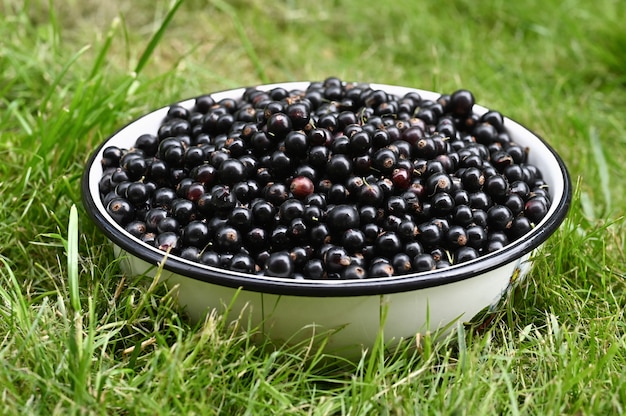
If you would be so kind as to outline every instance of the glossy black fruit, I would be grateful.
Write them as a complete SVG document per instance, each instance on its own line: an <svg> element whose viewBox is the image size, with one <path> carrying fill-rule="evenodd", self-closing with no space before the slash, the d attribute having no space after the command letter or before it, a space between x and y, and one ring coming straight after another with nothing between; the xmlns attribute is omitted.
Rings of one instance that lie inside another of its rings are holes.
<svg viewBox="0 0 626 416"><path fill-rule="evenodd" d="M215 237L214 241L216 248L222 252L236 253L241 247L242 241L241 233L235 228L231 226L225 225L215 231Z"/></svg>
<svg viewBox="0 0 626 416"><path fill-rule="evenodd" d="M377 261L370 265L369 269L367 274L369 278L373 278L390 277L394 275L395 271L392 264L388 261Z"/></svg>
<svg viewBox="0 0 626 416"><path fill-rule="evenodd" d="M242 253L237 253L233 255L230 261L229 268L234 271L245 273L254 273L256 268L256 264L254 260L249 255Z"/></svg>
<svg viewBox="0 0 626 416"><path fill-rule="evenodd" d="M456 264L465 262L473 260L479 257L479 254L477 250L471 247L467 246L468 247L461 247L456 250L454 254L454 263Z"/></svg>
<svg viewBox="0 0 626 416"><path fill-rule="evenodd" d="M265 273L267 276L280 277L290 277L294 272L294 263L291 257L287 251L276 251L278 252L271 253L265 264Z"/></svg>
<svg viewBox="0 0 626 416"><path fill-rule="evenodd" d="M513 215L509 208L503 205L493 205L487 212L487 219L490 229L497 230L505 230L511 228L513 219Z"/></svg>
<svg viewBox="0 0 626 416"><path fill-rule="evenodd" d="M468 116L471 113L475 100L473 95L470 91L461 89L456 91L451 94L450 99L447 106L449 111L455 116L458 117Z"/></svg>
<svg viewBox="0 0 626 416"><path fill-rule="evenodd" d="M360 216L358 211L354 205L341 204L331 207L328 211L326 222L331 232L342 232L349 229L358 228L360 223Z"/></svg>
<svg viewBox="0 0 626 416"><path fill-rule="evenodd" d="M208 242L209 238L209 231L208 227L205 222L199 221L192 221L183 227L181 236L182 238L182 243L186 246L191 246L199 248L203 248Z"/></svg>
<svg viewBox="0 0 626 416"><path fill-rule="evenodd" d="M420 272L431 271L436 269L436 262L430 254L426 254L422 253L417 255L413 258L412 263L413 268L416 272Z"/></svg>
<svg viewBox="0 0 626 416"><path fill-rule="evenodd" d="M106 208L107 212L114 220L116 222L122 225L126 225L128 223L133 220L135 211L133 205L127 200L123 198L113 198L109 203Z"/></svg>
<svg viewBox="0 0 626 416"><path fill-rule="evenodd" d="M167 252L171 252L176 253L179 246L179 237L176 233L172 232L164 232L156 236L155 242L155 246L159 249Z"/></svg>
<svg viewBox="0 0 626 416"><path fill-rule="evenodd" d="M525 215L530 221L536 225L538 223L547 215L548 205L540 198L535 197L530 199L525 205L524 210Z"/></svg>
<svg viewBox="0 0 626 416"><path fill-rule="evenodd" d="M112 146L102 149L102 176L97 184L106 213L130 235L187 260L240 272L294 279L357 279L386 277L446 268L498 250L529 233L547 214L552 200L539 168L527 162L530 150L516 143L506 129L504 115L492 109L481 115L474 113L474 95L464 88L431 100L415 92L399 97L360 83L346 83L332 77L296 91L278 87L265 91L247 87L241 96L216 100L210 95L199 96L191 109L178 104L170 106L155 134L140 134L129 149Z"/></svg>

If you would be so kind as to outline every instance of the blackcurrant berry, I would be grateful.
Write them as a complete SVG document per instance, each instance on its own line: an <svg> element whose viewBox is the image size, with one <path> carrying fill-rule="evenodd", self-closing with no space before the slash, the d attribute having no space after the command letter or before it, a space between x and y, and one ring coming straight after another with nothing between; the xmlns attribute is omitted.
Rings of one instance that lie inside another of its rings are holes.
<svg viewBox="0 0 626 416"><path fill-rule="evenodd" d="M512 223L513 219L513 215L509 209L509 208L503 205L495 205L487 211L487 219L490 229L499 230L503 230L511 228Z"/></svg>
<svg viewBox="0 0 626 416"><path fill-rule="evenodd" d="M429 254L422 253L417 255L412 259L412 263L413 269L417 272L423 272L428 271L435 270L436 266L436 263L432 256Z"/></svg>
<svg viewBox="0 0 626 416"><path fill-rule="evenodd" d="M412 271L412 260L410 256L405 253L398 253L393 256L391 263L393 267L396 274L401 275L406 274Z"/></svg>
<svg viewBox="0 0 626 416"><path fill-rule="evenodd" d="M203 248L208 242L209 236L209 232L208 227L205 222L199 221L193 221L183 227L181 236L182 241L185 246L193 246L199 248Z"/></svg>
<svg viewBox="0 0 626 416"><path fill-rule="evenodd" d="M303 132L299 131L290 131L285 138L284 142L285 152L289 157L304 158L306 157L309 148L307 136Z"/></svg>
<svg viewBox="0 0 626 416"><path fill-rule="evenodd" d="M466 228L467 241L466 245L475 249L479 250L486 244L487 238L487 234L483 226L477 225L473 225Z"/></svg>
<svg viewBox="0 0 626 416"><path fill-rule="evenodd" d="M520 238L528 233L532 230L534 226L529 217L519 216L514 218L512 222L511 226L509 230L509 234L513 240Z"/></svg>
<svg viewBox="0 0 626 416"><path fill-rule="evenodd" d="M395 254L399 253L402 248L402 242L399 236L395 232L391 231L387 231L380 234L377 238L374 244L377 251L382 254L389 258L393 257Z"/></svg>
<svg viewBox="0 0 626 416"><path fill-rule="evenodd" d="M498 174L485 178L484 187L484 191L492 198L497 200L504 198L508 194L509 188L507 179L503 175Z"/></svg>
<svg viewBox="0 0 626 416"><path fill-rule="evenodd" d="M265 273L267 276L280 277L291 277L294 272L294 264L292 259L288 252L283 250L271 253L265 264Z"/></svg>
<svg viewBox="0 0 626 416"><path fill-rule="evenodd" d="M284 201L279 207L278 214L280 222L284 224L289 224L293 219L302 217L304 210L304 204L300 200L291 198Z"/></svg>
<svg viewBox="0 0 626 416"><path fill-rule="evenodd" d="M249 230L244 236L244 242L247 248L252 252L256 253L262 251L267 248L268 242L268 237L265 228L259 227L254 227Z"/></svg>
<svg viewBox="0 0 626 416"><path fill-rule="evenodd" d="M313 258L308 260L303 267L303 273L306 278L316 280L326 279L326 272L324 264L322 260L318 258Z"/></svg>
<svg viewBox="0 0 626 416"><path fill-rule="evenodd" d="M449 175L442 173L438 173L432 175L427 178L426 185L426 190L429 195L433 195L438 192L444 192L448 193L451 191L453 182Z"/></svg>
<svg viewBox="0 0 626 416"><path fill-rule="evenodd" d="M169 232L173 232L178 233L181 227L180 222L176 218L170 217L166 217L161 219L156 226L156 231L159 233Z"/></svg>
<svg viewBox="0 0 626 416"><path fill-rule="evenodd" d="M352 170L352 163L349 157L345 155L341 154L334 154L329 160L326 168L326 172L329 178L334 181L342 181L346 179L350 174Z"/></svg>
<svg viewBox="0 0 626 416"><path fill-rule="evenodd" d="M134 209L132 204L127 200L123 198L113 198L109 203L106 208L107 212L114 220L116 222L121 225L125 225L133 220L134 214Z"/></svg>
<svg viewBox="0 0 626 416"><path fill-rule="evenodd" d="M132 182L127 186L125 193L126 199L135 205L139 205L145 203L150 198L150 193L148 188L145 183L141 182Z"/></svg>
<svg viewBox="0 0 626 416"><path fill-rule="evenodd" d="M284 250L289 248L291 244L291 234L287 225L280 224L271 229L269 239L272 250Z"/></svg>
<svg viewBox="0 0 626 416"><path fill-rule="evenodd" d="M475 100L473 95L470 91L461 89L456 91L451 94L449 102L446 110L450 111L453 115L458 117L467 116L471 113Z"/></svg>
<svg viewBox="0 0 626 416"><path fill-rule="evenodd" d="M353 254L361 250L365 243L365 236L363 232L359 229L348 229L342 234L341 241L341 246L345 248L349 254Z"/></svg>
<svg viewBox="0 0 626 416"><path fill-rule="evenodd" d="M145 222L137 220L134 220L127 224L124 228L124 229L132 235L137 238L141 238L147 231L147 227Z"/></svg>
<svg viewBox="0 0 626 416"><path fill-rule="evenodd" d="M241 233L237 229L229 225L225 225L219 228L215 232L215 238L214 242L217 248L218 249L223 252L235 253L241 248L242 240Z"/></svg>
<svg viewBox="0 0 626 416"><path fill-rule="evenodd" d="M548 208L546 204L539 198L535 197L528 200L525 205L524 210L525 215L532 223L537 224L547 215Z"/></svg>
<svg viewBox="0 0 626 416"><path fill-rule="evenodd" d="M450 227L445 236L445 238L449 245L454 248L465 246L467 243L467 234L464 227L459 225L454 225Z"/></svg>
<svg viewBox="0 0 626 416"><path fill-rule="evenodd" d="M378 261L370 265L367 275L370 278L389 277L393 276L395 271L393 265L386 261Z"/></svg>
<svg viewBox="0 0 626 416"><path fill-rule="evenodd" d="M461 247L456 250L454 254L454 263L456 264L466 262L478 258L479 256L478 252L474 248L465 246L467 247Z"/></svg>
<svg viewBox="0 0 626 416"><path fill-rule="evenodd" d="M245 206L236 206L228 215L228 223L243 232L247 231L252 227L253 223L253 219L251 209Z"/></svg>
<svg viewBox="0 0 626 416"><path fill-rule="evenodd" d="M429 222L425 223L418 224L418 238L422 245L429 247L434 247L439 245L443 237L443 233L441 227L434 222Z"/></svg>
<svg viewBox="0 0 626 416"><path fill-rule="evenodd" d="M231 158L223 161L220 165L217 172L221 181L225 184L232 186L235 183L243 181L247 179L247 171L244 165L240 160Z"/></svg>
<svg viewBox="0 0 626 416"><path fill-rule="evenodd" d="M288 105L285 111L287 115L290 119L292 124L293 129L298 130L302 129L309 123L310 119L310 107L303 102L296 102Z"/></svg>
<svg viewBox="0 0 626 416"><path fill-rule="evenodd" d="M179 247L179 238L177 234L173 232L165 232L157 235L155 241L155 246L159 249L163 251L170 251L175 253Z"/></svg>
<svg viewBox="0 0 626 416"><path fill-rule="evenodd" d="M253 259L249 255L241 253L235 253L230 261L229 268L234 271L245 273L251 273L255 272L256 265Z"/></svg>
<svg viewBox="0 0 626 416"><path fill-rule="evenodd" d="M360 223L360 216L357 208L353 205L339 204L341 205L336 205L329 209L327 216L327 225L332 232L341 232L350 229L358 228Z"/></svg>
<svg viewBox="0 0 626 416"><path fill-rule="evenodd" d="M395 167L397 161L397 157L395 153L391 150L385 147L377 150L373 157L372 162L374 167L381 172L386 173L391 173Z"/></svg>
<svg viewBox="0 0 626 416"><path fill-rule="evenodd" d="M380 206L384 199L384 195L383 191L380 186L376 183L368 183L366 182L364 186L359 189L358 194L358 200L360 204L365 205L369 205L375 207Z"/></svg>
<svg viewBox="0 0 626 416"><path fill-rule="evenodd" d="M349 255L345 248L338 246L332 246L325 252L324 257L324 262L326 271L330 273L339 273L351 264L351 260Z"/></svg>
<svg viewBox="0 0 626 416"><path fill-rule="evenodd" d="M364 267L360 265L352 264L344 269L341 273L341 279L363 279L367 277L367 273Z"/></svg>

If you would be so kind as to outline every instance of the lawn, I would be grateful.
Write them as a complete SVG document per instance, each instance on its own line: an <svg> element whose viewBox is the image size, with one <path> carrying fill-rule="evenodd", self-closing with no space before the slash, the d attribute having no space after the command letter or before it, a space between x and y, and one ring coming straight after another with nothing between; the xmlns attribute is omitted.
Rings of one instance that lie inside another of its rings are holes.
<svg viewBox="0 0 626 416"><path fill-rule="evenodd" d="M626 401L625 236L624 162L626 151L626 5L622 0L510 1L428 0L369 3L356 0L278 1L242 0L133 1L1 1L0 8L0 286L0 395L4 414L394 414L575 414L580 415L623 414ZM305 343L288 347L256 343L245 321L212 313L203 324L191 325L166 288L145 278L123 275L106 239L89 220L81 203L80 179L89 154L109 135L146 111L206 92L268 82L323 79L327 77L410 86L447 93L463 87L473 91L479 103L499 110L543 136L565 160L576 188L569 217L548 243L528 277L477 332L471 326L438 343L420 333L421 344L411 343L391 353L366 353L356 363L326 355Z"/></svg>

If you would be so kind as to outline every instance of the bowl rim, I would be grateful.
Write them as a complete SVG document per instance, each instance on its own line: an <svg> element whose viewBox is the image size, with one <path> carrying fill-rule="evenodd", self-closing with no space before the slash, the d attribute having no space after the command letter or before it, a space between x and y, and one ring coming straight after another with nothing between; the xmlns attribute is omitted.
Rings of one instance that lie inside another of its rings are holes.
<svg viewBox="0 0 626 416"><path fill-rule="evenodd" d="M389 277L358 280L299 280L242 273L196 263L174 255L168 255L159 249L151 247L132 236L115 223L94 199L101 196L92 194L91 172L97 157L110 141L127 128L149 116L175 105L195 100L200 95L166 105L137 117L119 129L100 144L89 157L81 182L82 201L89 217L111 242L127 253L155 266L162 263L165 270L190 278L208 283L231 288L278 295L318 297L365 296L398 293L444 285L475 277L518 259L538 248L555 232L567 216L571 203L573 190L569 173L561 157L543 138L519 123L505 116L505 123L521 128L540 142L556 161L563 181L562 195L559 200L553 200L548 214L529 234L529 238L519 239L499 250L471 261L436 270ZM257 85L249 88L268 89L279 86L288 89L300 89L308 85L311 81L300 81ZM411 87L372 83L361 83L377 89L399 89L426 94L441 94ZM214 96L218 95L242 93L248 86L207 93ZM487 112L488 108L475 104L474 112Z"/></svg>

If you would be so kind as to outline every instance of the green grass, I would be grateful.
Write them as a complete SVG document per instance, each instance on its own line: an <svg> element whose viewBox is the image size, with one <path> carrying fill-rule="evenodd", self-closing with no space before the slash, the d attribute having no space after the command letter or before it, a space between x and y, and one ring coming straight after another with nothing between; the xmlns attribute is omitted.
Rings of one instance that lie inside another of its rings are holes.
<svg viewBox="0 0 626 416"><path fill-rule="evenodd" d="M57 2L3 0L0 4L0 328L0 396L6 414L622 414L626 400L625 249L623 162L626 158L626 8L622 0L511 1L399 1L377 4L351 0L265 2L260 0L159 2ZM204 92L257 83L326 78L330 75L448 92L461 87L472 89L479 102L497 109L537 131L562 155L577 186L569 218L552 238L530 274L480 332L465 328L438 344L422 333L420 347L403 346L393 353L365 355L355 363L327 356L305 343L290 347L253 343L254 330L242 319L213 314L201 325L191 325L166 288L145 278L122 275L110 246L87 217L80 201L80 176L90 152L116 129L148 110Z"/></svg>

